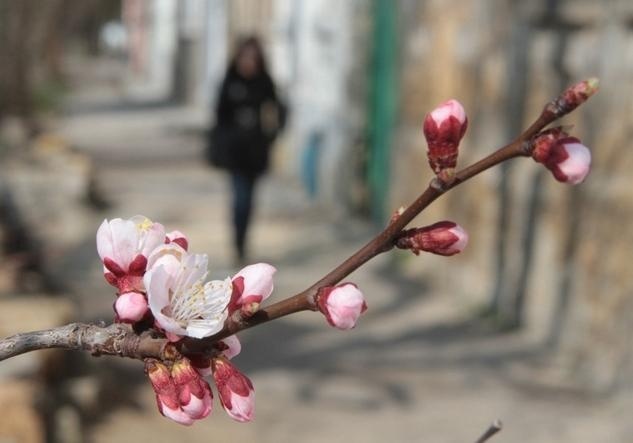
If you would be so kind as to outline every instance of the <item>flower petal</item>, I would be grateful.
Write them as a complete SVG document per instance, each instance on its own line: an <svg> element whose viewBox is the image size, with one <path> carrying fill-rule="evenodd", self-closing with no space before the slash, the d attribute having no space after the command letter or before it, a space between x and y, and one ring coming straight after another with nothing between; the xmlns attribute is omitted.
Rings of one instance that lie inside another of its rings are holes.
<svg viewBox="0 0 633 443"><path fill-rule="evenodd" d="M138 234L135 226L133 222L129 220L123 220L119 218L110 221L109 223L112 239L112 252L113 256L109 257L116 262L120 267L127 271L130 263L137 255Z"/></svg>
<svg viewBox="0 0 633 443"><path fill-rule="evenodd" d="M149 306L152 313L158 325L166 331L179 335L185 335L186 332L176 320L164 314L163 310L170 306L169 291L169 286L170 274L161 266L146 273L144 279L144 283L147 290Z"/></svg>

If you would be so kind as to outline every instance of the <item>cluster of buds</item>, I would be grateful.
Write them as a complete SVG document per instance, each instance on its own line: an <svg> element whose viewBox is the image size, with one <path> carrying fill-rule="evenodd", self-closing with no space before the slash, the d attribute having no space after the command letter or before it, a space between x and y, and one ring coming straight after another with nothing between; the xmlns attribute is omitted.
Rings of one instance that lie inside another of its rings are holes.
<svg viewBox="0 0 633 443"><path fill-rule="evenodd" d="M275 268L263 262L244 267L232 278L206 281L208 258L206 254L193 254L188 251L189 241L181 231L165 232L165 228L143 216L136 216L126 220L121 219L105 220L97 231L97 250L102 261L105 279L118 290L114 305L116 321L132 324L141 329L153 328L156 334L161 334L173 343L185 337L200 338L208 337L221 331L227 319L234 314L242 318L252 316L272 293ZM250 380L228 361L240 352L241 346L237 336L230 336L213 344L210 358L189 359L181 356L174 362L147 360L146 371L156 393L159 410L165 416L179 423L188 425L210 414L213 395L209 385L202 376L213 375L222 404L229 415L239 421L249 421L253 418L254 392Z"/></svg>
<svg viewBox="0 0 633 443"><path fill-rule="evenodd" d="M556 180L565 183L574 184L578 184L584 181L590 170L591 162L591 154L588 148L581 143L579 139L570 136L560 127L556 127L537 134L532 141L532 158L537 162L542 164L551 171Z"/></svg>
<svg viewBox="0 0 633 443"><path fill-rule="evenodd" d="M207 360L207 367L200 368L192 361L185 357L181 357L172 363L166 364L154 359L147 359L145 363L145 371L149 378L155 393L158 409L162 415L184 425L189 425L210 415L213 405L213 393L209 384L204 378L205 375L211 375L216 386L221 405L230 417L239 422L248 422L254 418L254 390L250 379L238 370L229 360L226 356L218 356Z"/></svg>
<svg viewBox="0 0 633 443"><path fill-rule="evenodd" d="M459 144L464 135L468 125L468 121L464 108L457 100L451 99L441 104L427 115L424 120L423 129L428 145L428 163L440 182L448 184L454 179L458 153ZM416 256L422 251L444 256L450 256L463 252L468 242L468 234L462 227L452 221L441 221L428 226L402 230L393 243L397 248L411 250ZM392 215L390 223L394 223L404 212L404 208L400 208Z"/></svg>
<svg viewBox="0 0 633 443"><path fill-rule="evenodd" d="M154 359L147 359L145 363L145 369L156 395L157 406L161 414L183 425L191 425L197 420L203 419L211 413L213 396L210 386L194 368L189 360L185 358L181 358L173 363L170 369L166 364Z"/></svg>
<svg viewBox="0 0 633 443"><path fill-rule="evenodd" d="M427 115L424 120L423 129L428 145L428 149L427 153L429 165L433 171L442 182L450 182L453 178L457 161L459 144L468 126L468 120L464 108L457 100L451 99L441 104Z"/></svg>

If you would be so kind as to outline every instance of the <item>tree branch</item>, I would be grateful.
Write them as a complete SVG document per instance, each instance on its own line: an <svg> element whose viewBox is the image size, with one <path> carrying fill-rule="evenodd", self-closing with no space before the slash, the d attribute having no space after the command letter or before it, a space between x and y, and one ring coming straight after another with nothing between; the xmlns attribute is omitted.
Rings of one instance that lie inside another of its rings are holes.
<svg viewBox="0 0 633 443"><path fill-rule="evenodd" d="M184 338L175 344L179 352L186 355L191 354L209 352L211 345L221 339L248 328L294 313L307 310L316 310L316 299L319 290L324 287L336 285L361 266L376 256L391 249L401 232L412 220L441 195L473 177L501 163L520 156L529 156L531 152L530 140L555 120L572 111L595 91L596 80L584 82L593 89L582 97L577 94L578 85L569 88L554 100L547 104L535 122L512 142L477 162L457 172L451 182L444 182L434 179L420 196L398 217L391 221L385 229L349 258L307 289L295 295L263 308L248 318L241 317L238 310L226 322L224 327L219 333L204 339ZM138 359L148 358L169 359L172 353L166 353L167 339L152 337L150 333L136 334L128 325L114 324L107 327L74 323L59 328L19 334L0 340L0 361L34 350L52 348L89 351L94 355L114 355Z"/></svg>
<svg viewBox="0 0 633 443"><path fill-rule="evenodd" d="M25 353L36 350L53 348L71 350L85 350L96 356L101 355L115 355L138 359L150 357L161 358L167 340L154 338L148 335L138 335L127 325L117 323L106 326L102 326L79 323L72 323L67 325L50 329L25 333L20 333L0 340L0 361Z"/></svg>

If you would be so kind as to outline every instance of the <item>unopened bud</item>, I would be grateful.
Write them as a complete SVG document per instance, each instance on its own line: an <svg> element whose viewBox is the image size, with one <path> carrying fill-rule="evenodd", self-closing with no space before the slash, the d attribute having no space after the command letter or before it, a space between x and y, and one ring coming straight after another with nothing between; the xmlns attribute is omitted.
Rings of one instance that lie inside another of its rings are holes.
<svg viewBox="0 0 633 443"><path fill-rule="evenodd" d="M587 100L590 97L598 91L599 79L594 77L575 84L566 89L563 93L549 104L547 105L546 109L554 114L556 118L558 118L572 111Z"/></svg>
<svg viewBox="0 0 633 443"><path fill-rule="evenodd" d="M149 310L147 300L143 294L136 292L127 292L118 296L115 302L114 307L116 313L119 321L126 323L135 323L141 320Z"/></svg>
<svg viewBox="0 0 633 443"><path fill-rule="evenodd" d="M532 143L533 145L532 157L536 162L541 163L552 172L556 180L565 183L574 184L578 184L584 181L590 170L591 164L591 154L588 148L581 143L579 139L570 136L559 128L554 128L542 132L535 137Z"/></svg>
<svg viewBox="0 0 633 443"><path fill-rule="evenodd" d="M145 363L145 370L150 380L156 396L157 407L162 415L180 424L188 426L194 423L194 419L184 412L180 406L179 394L173 379L169 370L165 365L157 360L149 359Z"/></svg>
<svg viewBox="0 0 633 443"><path fill-rule="evenodd" d="M232 279L233 290L228 310L232 312L239 309L245 317L250 317L258 310L262 302L270 296L273 290L273 276L276 270L273 266L265 263L256 263L258 264L249 265L240 270Z"/></svg>
<svg viewBox="0 0 633 443"><path fill-rule="evenodd" d="M211 413L212 407L212 394L209 385L195 369L187 358L182 358L174 363L171 370L171 375L178 392L178 398L181 408L190 418L195 420L205 418Z"/></svg>
<svg viewBox="0 0 633 443"><path fill-rule="evenodd" d="M242 373L225 358L217 358L213 360L213 376L221 403L228 415L235 420L241 422L246 422L251 421L254 417L254 391L253 386L249 378Z"/></svg>
<svg viewBox="0 0 633 443"><path fill-rule="evenodd" d="M395 246L401 249L408 249L417 255L422 251L444 256L450 256L462 252L465 248L468 242L468 236L465 230L460 226L453 222L447 221L441 221L429 226L404 230L402 234L395 242Z"/></svg>
<svg viewBox="0 0 633 443"><path fill-rule="evenodd" d="M334 287L327 287L322 289L319 293L317 303L319 309L325 316L329 324L339 329L346 330L354 328L360 315L366 311L367 307L364 297L362 293L354 283L345 283Z"/></svg>
<svg viewBox="0 0 633 443"><path fill-rule="evenodd" d="M466 114L463 107L457 100L452 99L443 103L428 114L425 118L423 128L428 145L428 149L427 154L430 167L440 180L445 182L450 180L453 176L457 161L459 144L468 126L468 122Z"/></svg>

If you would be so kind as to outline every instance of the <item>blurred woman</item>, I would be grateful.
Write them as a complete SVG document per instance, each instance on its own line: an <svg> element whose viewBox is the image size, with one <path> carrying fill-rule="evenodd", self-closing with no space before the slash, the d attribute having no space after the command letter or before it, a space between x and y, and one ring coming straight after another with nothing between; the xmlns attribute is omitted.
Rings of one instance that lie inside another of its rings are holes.
<svg viewBox="0 0 633 443"><path fill-rule="evenodd" d="M253 210L254 194L257 180L268 168L271 145L282 126L284 118L284 110L277 96L274 84L268 70L264 54L259 40L255 37L248 37L239 42L221 86L217 104L215 126L212 131L209 150L210 160L214 165L228 170L230 174L233 194L232 208L233 212L234 246L238 261L243 262L246 256L246 246L247 234Z"/></svg>

